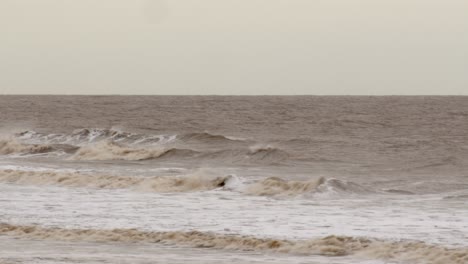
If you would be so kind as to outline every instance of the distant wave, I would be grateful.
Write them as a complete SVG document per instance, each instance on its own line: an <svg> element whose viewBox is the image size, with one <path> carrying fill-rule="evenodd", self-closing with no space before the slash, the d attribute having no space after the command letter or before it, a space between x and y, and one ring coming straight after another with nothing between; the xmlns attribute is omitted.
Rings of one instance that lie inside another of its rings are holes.
<svg viewBox="0 0 468 264"><path fill-rule="evenodd" d="M243 148L236 148L226 149L209 152L202 153L199 158L207 160L215 160L233 163L248 164L272 164L279 163L288 159L290 156L287 152L278 148L270 147L252 146L247 149Z"/></svg>
<svg viewBox="0 0 468 264"><path fill-rule="evenodd" d="M222 135L211 134L206 132L168 135L143 135L109 129L93 129L85 128L77 130L70 134L45 134L32 131L27 131L16 134L16 138L10 144L17 143L17 146L0 147L0 155L8 152L25 154L54 152L58 151L68 154L74 154L68 159L73 160L99 161L108 160L122 160L135 161L168 158L175 160L179 158L189 158L203 160L212 160L222 162L246 164L279 164L291 158L291 153L275 145L254 143L246 139L238 138Z"/></svg>
<svg viewBox="0 0 468 264"><path fill-rule="evenodd" d="M145 145L157 144L159 145L169 143L176 141L189 142L199 142L208 144L219 143L240 142L245 141L245 139L221 135L211 134L206 132L198 133L193 133L166 135L152 135L131 133L114 129L82 128L84 129L78 129L69 134L45 134L32 131L26 131L16 134L17 138L27 142L35 143L60 144L67 144L80 145L99 142L102 141L110 141L128 144Z"/></svg>
<svg viewBox="0 0 468 264"><path fill-rule="evenodd" d="M103 141L109 141L132 144L161 144L170 142L174 140L176 136L174 135L143 135L111 129L85 128L81 129L78 129L69 134L55 134L57 133L47 134L41 133L34 131L25 131L14 135L19 139L26 142L35 143L62 144L66 144L81 145Z"/></svg>
<svg viewBox="0 0 468 264"><path fill-rule="evenodd" d="M270 145L261 144L257 144L249 147L249 151L248 155L252 158L259 161L278 161L287 159L290 155L285 151L277 147Z"/></svg>
<svg viewBox="0 0 468 264"><path fill-rule="evenodd" d="M229 149L207 152L203 152L191 149L172 148L168 148L161 146L153 146L143 147L127 146L108 141L105 141L80 147L70 159L75 160L95 160L99 161L104 160L131 160L133 161L166 158L176 159L189 158L203 160L212 160L237 163L273 163L283 161L289 157L287 152L274 147L249 149L250 150L240 149Z"/></svg>
<svg viewBox="0 0 468 264"><path fill-rule="evenodd" d="M397 189L385 189L382 191L389 193L396 194L409 195L413 195L416 194L410 191L403 190Z"/></svg>
<svg viewBox="0 0 468 264"><path fill-rule="evenodd" d="M261 252L272 252L286 254L319 255L328 256L348 256L352 255L369 258L417 263L433 263L456 264L468 263L468 248L448 248L436 245L432 245L417 241L388 241L358 237L332 236L307 240L291 240L267 238L261 238L250 236L230 235L196 231L173 231L159 232L143 231L136 229L114 229L108 230L98 229L69 229L54 227L43 227L35 225L16 225L4 223L0 223L0 235L6 235L21 238L66 241L118 242L131 243L143 242L148 243L169 243L177 245L228 250L237 250Z"/></svg>
<svg viewBox="0 0 468 264"><path fill-rule="evenodd" d="M211 134L207 132L204 132L200 133L191 133L183 134L177 137L179 140L186 141L199 141L209 143L217 142L219 143L226 142L241 141L245 141L245 139L232 137L221 135Z"/></svg>
<svg viewBox="0 0 468 264"><path fill-rule="evenodd" d="M442 198L445 200L468 200L468 194L458 194L453 195L449 195Z"/></svg>
<svg viewBox="0 0 468 264"><path fill-rule="evenodd" d="M80 147L66 144L27 144L21 143L15 140L0 141L0 155L18 154L22 156L41 154L49 154L53 153L68 154L64 157L69 160L90 161L124 160L129 161L145 161L159 159L164 159L179 160L188 159L202 161L213 161L225 163L246 164L274 164L279 163L288 159L290 155L285 151L274 148L258 149L257 150L236 148L210 151L201 151L188 148L181 148L165 146L131 146L109 141L103 141L92 144L85 145Z"/></svg>
<svg viewBox="0 0 468 264"><path fill-rule="evenodd" d="M81 147L70 159L77 160L133 160L131 161L146 160L167 157L177 157L177 158L193 156L198 153L196 151L187 149L168 148L158 147L142 148L126 147L109 141L105 141L94 144Z"/></svg>
<svg viewBox="0 0 468 264"><path fill-rule="evenodd" d="M134 161L141 160L146 160L160 158L181 158L194 156L198 154L198 152L190 149L168 148L160 146L146 147L148 148L138 147L132 147L123 145L110 141L104 141L79 147L66 144L30 144L22 143L15 139L9 140L0 140L0 155L5 155L18 154L22 156L52 153L59 152L57 153L72 154L69 158L71 160L86 160L90 161L94 160L98 161L107 160L130 160Z"/></svg>

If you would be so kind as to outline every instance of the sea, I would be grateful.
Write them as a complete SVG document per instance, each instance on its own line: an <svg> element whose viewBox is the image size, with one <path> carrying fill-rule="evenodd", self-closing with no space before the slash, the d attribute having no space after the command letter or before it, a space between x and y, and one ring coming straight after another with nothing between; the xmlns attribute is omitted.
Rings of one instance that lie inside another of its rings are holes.
<svg viewBox="0 0 468 264"><path fill-rule="evenodd" d="M211 96L102 96L2 95L0 99L0 264L49 263L301 263L331 264L364 263L468 264L468 97L456 96Z"/></svg>

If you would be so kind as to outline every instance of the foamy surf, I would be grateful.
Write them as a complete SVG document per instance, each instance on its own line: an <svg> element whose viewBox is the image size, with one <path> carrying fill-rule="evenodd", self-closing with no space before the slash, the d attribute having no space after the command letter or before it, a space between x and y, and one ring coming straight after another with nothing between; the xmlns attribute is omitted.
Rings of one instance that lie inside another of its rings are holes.
<svg viewBox="0 0 468 264"><path fill-rule="evenodd" d="M172 148L158 147L140 148L128 147L120 145L114 142L106 141L79 148L77 152L68 159L75 160L97 161L110 160L123 160L134 161L147 160L165 157L173 157L180 158L193 156L197 154L197 152L193 150Z"/></svg>
<svg viewBox="0 0 468 264"><path fill-rule="evenodd" d="M199 151L194 149L156 146L136 147L127 146L112 142L107 141L80 147L69 159L74 160L96 161L115 160L140 161L167 158L174 160L189 159L193 161L209 161L226 162L241 163L260 164L280 162L290 157L286 152L275 148L259 149L254 151L242 149L230 149L215 151Z"/></svg>
<svg viewBox="0 0 468 264"><path fill-rule="evenodd" d="M237 137L217 134L213 134L208 132L200 132L173 134L160 134L156 135L152 134L141 134L128 132L117 129L85 128L78 129L68 134L54 133L49 134L41 133L31 130L21 132L15 134L15 137L21 140L32 143L41 144L64 144L85 145L91 143L95 143L103 141L109 141L135 145L162 145L177 142L215 144L238 143L246 142L248 139Z"/></svg>
<svg viewBox="0 0 468 264"><path fill-rule="evenodd" d="M293 157L286 150L267 144L257 144L249 146L249 142L243 140L221 135L215 135L207 133L193 133L173 136L166 140L164 136L139 135L109 130L93 130L83 129L68 136L57 134L41 134L34 132L26 132L18 134L12 139L0 141L0 155L7 155L16 154L22 156L33 156L39 154L48 154L51 158L53 153L70 161L147 161L159 159L169 159L173 161L189 160L193 162L212 162L230 164L230 163L255 165L266 164L279 164Z"/></svg>
<svg viewBox="0 0 468 264"><path fill-rule="evenodd" d="M402 263L447 263L466 260L455 256L451 248L467 246L466 208L468 155L466 131L467 100L462 98L377 97L176 97L122 96L100 97L64 96L0 96L1 131L4 141L0 154L0 221L11 225L82 230L90 230L89 237L100 237L93 231L135 228L143 238L150 231L185 233L189 230L214 235L199 242L221 250L190 249L192 238L182 238L184 242L163 240L178 253L159 263L206 263L210 257L227 262L223 255L231 254L233 263L279 263L294 259L299 263ZM14 235L1 236L1 242L10 248L1 250L0 259L15 263L117 263L120 256L127 257L126 263L135 263L145 252L119 252L130 243L69 242L72 246L85 244L109 249L117 255L110 257L103 251L80 255L61 245L60 239L15 239ZM340 239L363 239L357 250L343 250L339 245L335 252L344 252L343 257L309 256L319 249L304 244L333 234ZM275 240L284 244L276 248L258 250L248 246L250 240L239 240L245 236L250 239ZM244 250L261 256L261 261L244 261L236 257L248 254ZM238 242L227 245L213 243L227 234ZM139 263L152 263L158 256L154 254ZM163 249L165 245L148 243L144 246ZM306 254L288 248L306 248ZM134 249L144 245L135 239ZM360 256L371 261L352 260ZM237 243L246 244L243 250ZM197 256L190 253L202 252Z"/></svg>
<svg viewBox="0 0 468 264"><path fill-rule="evenodd" d="M62 144L32 144L24 143L16 139L4 139L0 141L0 155L4 155L15 156L13 155L22 156L31 156L44 154L45 155L54 153L55 154L71 154L76 152L80 148L72 145Z"/></svg>
<svg viewBox="0 0 468 264"><path fill-rule="evenodd" d="M5 170L0 170L0 182L13 184L30 185L53 185L67 187L75 187L105 189L129 189L134 191L147 192L184 192L205 191L219 189L239 192L248 195L283 197L295 197L303 195L324 194L324 193L335 194L364 194L369 191L354 183L345 182L335 179L326 179L322 177L313 180L299 181L289 181L276 177L271 177L254 181L247 181L235 175L225 175L223 176L216 172L208 170L199 170L191 174L176 176L156 176L152 177L144 176L122 176L84 173L80 172L43 170L36 171L32 170L15 170L7 169Z"/></svg>
<svg viewBox="0 0 468 264"><path fill-rule="evenodd" d="M307 240L294 240L263 238L248 236L230 235L196 231L171 231L167 232L145 231L134 229L118 229L104 230L82 229L68 229L53 227L30 226L14 225L0 222L0 234L22 238L67 241L83 241L129 243L168 243L186 245L195 247L244 251L261 251L288 254L337 256L355 255L364 258L371 258L409 262L414 263L453 264L464 264L468 262L468 248L448 248L436 245L432 245L417 241L388 241L366 238L339 236L329 236L322 238Z"/></svg>
<svg viewBox="0 0 468 264"><path fill-rule="evenodd" d="M0 140L0 155L21 154L38 154L50 152L54 150L52 146L47 145L31 144L23 144L13 139L9 139L11 140Z"/></svg>
<svg viewBox="0 0 468 264"><path fill-rule="evenodd" d="M283 179L275 177L270 177L252 184L246 187L246 192L250 194L268 196L281 195L288 196L292 196L311 192L316 191L318 187L326 182L326 179L322 177L316 180L302 181L287 181Z"/></svg>
<svg viewBox="0 0 468 264"><path fill-rule="evenodd" d="M102 175L96 174L87 174L76 172L38 171L28 171L4 170L0 172L0 182L27 185L54 185L68 187L79 187L105 189L114 189L127 188L135 191L156 192L188 192L217 189L224 186L229 176L223 177L218 177L202 171L188 175L178 176L163 176L149 177L127 176Z"/></svg>

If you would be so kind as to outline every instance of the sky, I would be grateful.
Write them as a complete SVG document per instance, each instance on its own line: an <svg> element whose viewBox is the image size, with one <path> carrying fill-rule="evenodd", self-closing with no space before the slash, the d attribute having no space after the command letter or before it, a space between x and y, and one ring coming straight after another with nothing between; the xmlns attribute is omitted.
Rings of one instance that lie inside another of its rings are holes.
<svg viewBox="0 0 468 264"><path fill-rule="evenodd" d="M204 94L235 95L468 95L468 0L97 0L0 0L0 94L149 94L200 95Z"/></svg>

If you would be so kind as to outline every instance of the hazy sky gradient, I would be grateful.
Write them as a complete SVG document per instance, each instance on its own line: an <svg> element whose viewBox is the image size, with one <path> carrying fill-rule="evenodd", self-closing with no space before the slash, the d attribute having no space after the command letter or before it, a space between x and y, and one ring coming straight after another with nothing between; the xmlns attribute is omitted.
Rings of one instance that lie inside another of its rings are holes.
<svg viewBox="0 0 468 264"><path fill-rule="evenodd" d="M7 94L280 94L367 94L371 95L392 94L468 94L468 0L212 0L0 0L0 93Z"/></svg>

